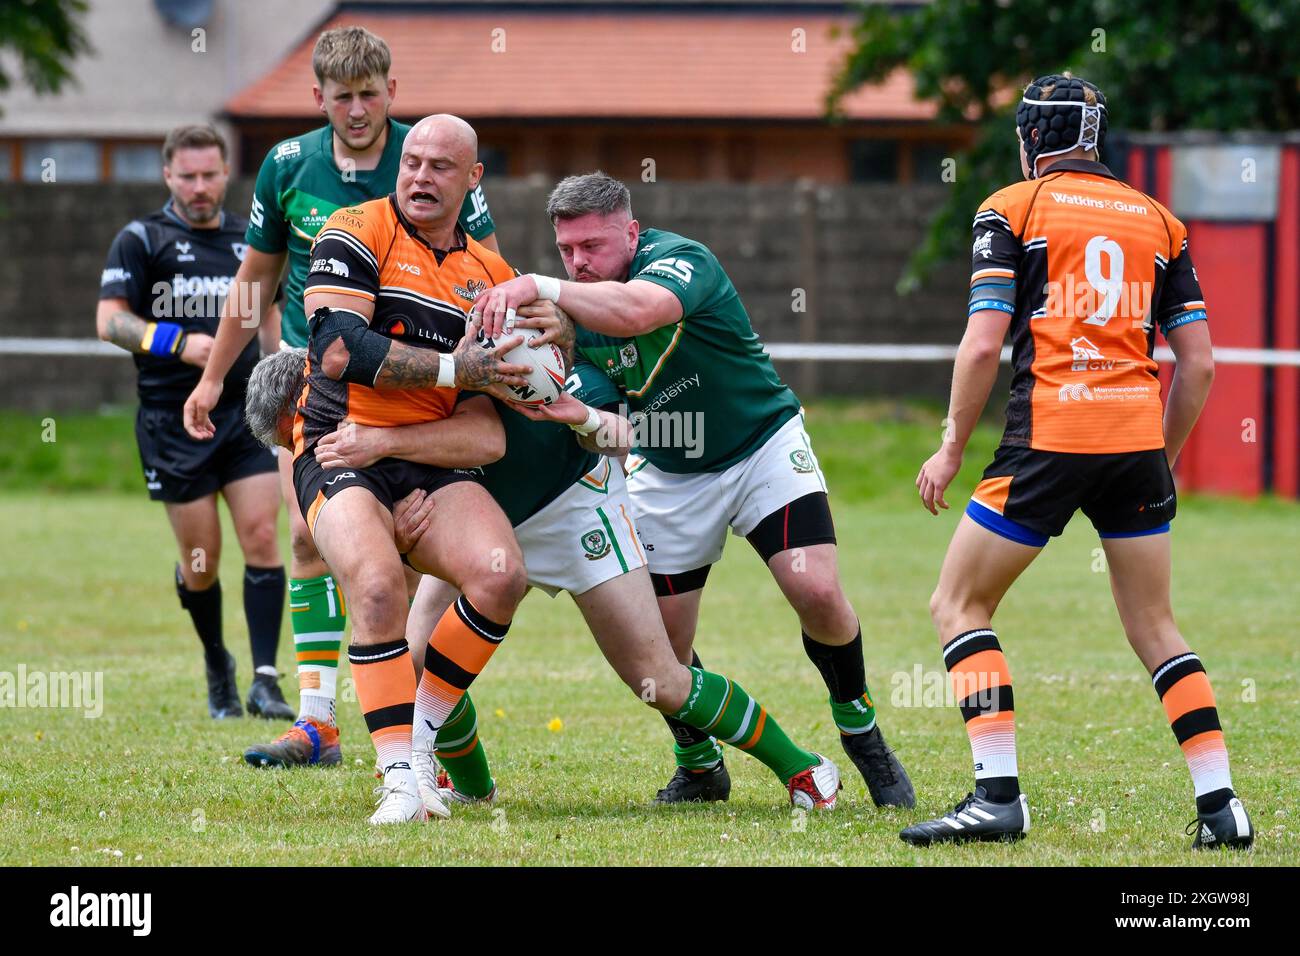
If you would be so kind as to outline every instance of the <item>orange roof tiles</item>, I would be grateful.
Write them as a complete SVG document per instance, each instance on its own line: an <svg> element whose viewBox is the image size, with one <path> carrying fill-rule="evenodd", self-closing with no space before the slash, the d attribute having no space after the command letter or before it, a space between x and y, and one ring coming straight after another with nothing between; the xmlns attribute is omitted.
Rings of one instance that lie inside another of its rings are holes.
<svg viewBox="0 0 1300 956"><path fill-rule="evenodd" d="M851 25L851 18L824 14L695 14L668 12L590 15L570 12L426 13L357 12L336 16L325 26L362 25L384 37L392 49L398 114L409 117L447 110L475 119L636 118L773 120L820 120L825 92L850 43L846 37L831 38L832 27ZM228 100L226 111L235 117L318 117L310 94L312 35L289 53L272 71ZM911 79L902 70L882 85L856 90L843 104L850 119L928 121L935 107L913 100ZM795 29L804 29L805 52L794 52Z"/></svg>

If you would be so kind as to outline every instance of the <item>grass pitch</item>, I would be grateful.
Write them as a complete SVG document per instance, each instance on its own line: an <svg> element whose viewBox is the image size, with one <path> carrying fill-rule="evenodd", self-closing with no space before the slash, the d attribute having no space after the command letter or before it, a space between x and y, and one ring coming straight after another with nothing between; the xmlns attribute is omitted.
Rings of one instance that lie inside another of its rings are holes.
<svg viewBox="0 0 1300 956"><path fill-rule="evenodd" d="M474 689L483 737L502 793L496 808L462 808L451 821L383 829L369 828L373 753L354 700L339 701L345 763L331 770L255 771L239 759L244 745L275 736L284 726L250 718L219 723L207 719L200 650L170 585L174 548L161 508L144 499L126 414L61 420L56 443L40 443L40 419L0 415L8 440L0 445L0 672L97 672L103 675L102 716L67 708L0 708L0 865L335 864L577 864L1298 865L1300 849L1296 802L1300 699L1294 560L1300 549L1300 508L1292 503L1185 500L1175 523L1175 608L1190 645L1202 655L1217 693L1237 785L1259 832L1253 854L1191 854L1182 828L1194 815L1189 776L1149 680L1123 638L1091 530L1079 517L1014 588L996 619L1016 688L1022 783L1030 797L1034 829L1023 843L918 850L897 840L901 826L946 810L970 788L969 751L958 713L944 702L944 671L926 607L948 536L998 433L981 429L951 496L954 511L933 519L918 506L910 481L938 435L938 412L913 406L818 404L808 423L830 482L846 588L863 622L869 680L885 732L913 776L920 804L915 811L877 811L837 742L820 679L801 651L796 620L747 544L735 538L709 581L697 645L706 665L743 683L799 742L838 761L847 784L836 812L803 817L791 811L780 783L756 761L730 750L733 797L724 805L653 809L647 803L673 769L664 723L621 685L603 662L568 598L529 594L505 645ZM251 673L239 593L240 557L229 533L223 561L227 642L238 658L241 691ZM291 671L291 637L286 623L280 661Z"/></svg>

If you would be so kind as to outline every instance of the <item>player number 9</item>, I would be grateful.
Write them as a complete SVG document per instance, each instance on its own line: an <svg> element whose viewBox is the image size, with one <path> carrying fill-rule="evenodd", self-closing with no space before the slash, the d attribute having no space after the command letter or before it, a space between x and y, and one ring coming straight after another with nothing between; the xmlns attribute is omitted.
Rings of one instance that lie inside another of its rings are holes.
<svg viewBox="0 0 1300 956"><path fill-rule="evenodd" d="M1098 310L1084 320L1085 324L1104 326L1113 316L1122 298L1124 262L1123 250L1118 243L1099 234L1088 241L1085 251L1085 275L1090 286L1103 296ZM1102 253L1109 257L1110 275L1102 274Z"/></svg>

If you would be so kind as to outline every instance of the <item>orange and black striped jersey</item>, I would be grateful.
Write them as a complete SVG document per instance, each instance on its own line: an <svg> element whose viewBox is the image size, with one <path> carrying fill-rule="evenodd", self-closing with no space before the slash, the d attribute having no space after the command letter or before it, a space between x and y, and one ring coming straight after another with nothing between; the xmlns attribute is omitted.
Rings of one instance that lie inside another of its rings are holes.
<svg viewBox="0 0 1300 956"><path fill-rule="evenodd" d="M1058 161L1041 177L999 190L983 203L975 217L969 313L992 308L1012 314L1013 379L1003 442L1049 452L1112 453L1163 448L1162 403L1153 350L1157 326L1163 335L1182 325L1206 318L1205 304L1189 254L1186 228L1164 206L1119 180L1101 163L1081 160Z"/></svg>
<svg viewBox="0 0 1300 956"><path fill-rule="evenodd" d="M464 334L469 310L475 298L488 288L513 277L514 272L502 258L456 228L456 244L449 250L435 249L426 242L402 214L393 195L335 211L317 233L311 252L304 293L328 292L361 298L374 304L370 330L408 345L450 353ZM329 379L312 364L309 340L306 382L299 400L294 429L295 456L300 455L345 420L367 425L392 426L440 420L449 416L457 399L457 388L378 389Z"/></svg>

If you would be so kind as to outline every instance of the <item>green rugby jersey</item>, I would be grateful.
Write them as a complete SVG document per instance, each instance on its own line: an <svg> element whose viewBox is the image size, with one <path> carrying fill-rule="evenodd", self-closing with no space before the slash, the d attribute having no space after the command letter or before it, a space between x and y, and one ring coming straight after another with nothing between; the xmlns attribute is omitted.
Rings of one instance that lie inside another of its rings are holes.
<svg viewBox="0 0 1300 956"><path fill-rule="evenodd" d="M603 373L603 382L591 386L588 404L602 405L621 400L627 402L638 443L636 451L663 471L674 473L719 472L751 455L801 408L797 397L780 379L752 326L738 293L713 253L703 244L666 231L648 228L641 234L628 278L649 281L672 291L682 303L683 317L678 322L635 337L616 338L578 327L577 344L578 356Z"/></svg>
<svg viewBox="0 0 1300 956"><path fill-rule="evenodd" d="M335 163L332 148L332 127L327 126L278 144L267 155L257 177L245 241L256 250L269 254L288 253L281 337L292 347L306 346L307 331L303 300L310 248L317 232L334 211L387 195L395 190L402 145L410 126L390 120L387 142L376 169L350 171L347 179ZM480 186L467 194L458 220L466 233L480 240L494 233L495 227Z"/></svg>
<svg viewBox="0 0 1300 956"><path fill-rule="evenodd" d="M597 470L601 456L581 447L574 432L566 425L548 422L534 422L495 398L494 402L505 429L506 451L501 459L482 468L482 483L503 510L513 526L517 526L544 508L591 472ZM567 388L581 400L599 407L599 394L586 387L593 377L590 372L585 376L572 375ZM593 491L608 492L606 488L593 479L584 483Z"/></svg>

